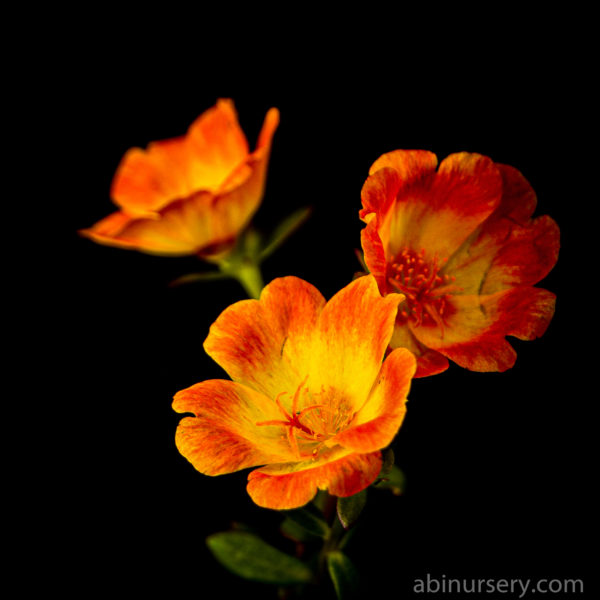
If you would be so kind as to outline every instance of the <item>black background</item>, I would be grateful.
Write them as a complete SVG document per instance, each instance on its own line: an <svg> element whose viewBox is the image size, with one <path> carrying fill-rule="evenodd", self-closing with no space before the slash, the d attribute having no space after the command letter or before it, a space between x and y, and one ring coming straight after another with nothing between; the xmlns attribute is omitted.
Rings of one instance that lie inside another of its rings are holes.
<svg viewBox="0 0 600 600"><path fill-rule="evenodd" d="M584 578L588 592L594 584L588 576L594 519L592 495L595 388L590 388L592 349L583 342L594 326L593 262L584 253L582 223L592 213L583 178L589 156L586 72L580 60L586 49L569 47L551 35L530 44L528 29L473 41L458 36L424 58L428 40L408 42L400 35L385 47L356 33L349 46L313 43L322 32L306 30L284 49L285 30L274 43L261 37L206 36L206 23L192 44L188 35L163 41L159 32L136 34L108 29L91 42L81 33L60 45L57 59L45 74L53 82L59 167L49 181L60 233L52 261L62 268L44 293L56 345L46 358L60 386L52 412L59 425L51 434L53 451L50 524L57 537L67 540L68 553L53 554L52 578L67 588L81 577L91 589L144 595L162 585L170 597L185 591L200 597L227 597L239 590L265 598L276 597L269 589L236 579L213 561L204 544L205 537L238 521L263 528L270 540L277 534L278 514L254 506L245 491L246 472L211 479L196 472L174 447L174 433L180 417L170 407L174 393L201 380L226 376L201 349L209 326L226 306L245 297L237 282L224 281L170 289L168 282L183 274L208 267L192 258L162 258L96 245L76 234L112 211L108 187L126 149L184 133L191 122L220 97L233 98L252 148L268 107L278 106L282 120L275 135L265 197L254 224L266 232L297 207L314 207L310 221L264 264L264 279L293 274L312 282L328 298L349 282L359 267L353 250L360 247L360 191L373 160L396 148L428 149L442 158L455 151L474 151L519 168L538 193L538 214L550 214L561 227L562 249L557 266L540 285L558 294L556 315L543 338L530 342L510 341L519 353L515 367L504 374L467 373L454 365L442 375L413 381L407 418L395 442L397 463L407 475L406 493L398 498L374 491L361 528L348 552L363 574L364 596L410 597L416 577Z"/></svg>

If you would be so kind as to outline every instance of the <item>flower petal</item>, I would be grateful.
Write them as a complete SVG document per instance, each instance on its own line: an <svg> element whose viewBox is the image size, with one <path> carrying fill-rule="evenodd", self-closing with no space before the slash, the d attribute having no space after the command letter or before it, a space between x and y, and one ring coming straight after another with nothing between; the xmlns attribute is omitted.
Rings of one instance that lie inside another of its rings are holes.
<svg viewBox="0 0 600 600"><path fill-rule="evenodd" d="M490 159L481 155L462 152L450 155L441 162L436 176L430 188L424 191L422 196L415 196L398 202L398 214L392 227L392 237L396 242L397 247L391 247L393 254L405 247L417 250L425 248L428 256L442 258L451 256L486 217L490 215L500 202L502 194L502 179L498 170Z"/></svg>
<svg viewBox="0 0 600 600"><path fill-rule="evenodd" d="M377 214L382 221L391 209L402 186L402 181L399 173L395 170L389 167L384 167L374 172L368 177L363 185L361 192L362 209L359 212L359 217L366 222L371 214Z"/></svg>
<svg viewBox="0 0 600 600"><path fill-rule="evenodd" d="M92 240L97 243L127 249L137 249L139 245L134 239L129 239L121 235L135 219L121 211L117 211L102 219L89 228L79 230L79 234Z"/></svg>
<svg viewBox="0 0 600 600"><path fill-rule="evenodd" d="M496 218L506 218L523 225L527 223L531 217L537 205L537 198L535 192L528 181L516 168L506 165L497 163L496 165L503 179L503 195L501 203L496 210L493 216Z"/></svg>
<svg viewBox="0 0 600 600"><path fill-rule="evenodd" d="M522 285L533 285L545 277L555 265L558 258L560 234L557 224L549 216L543 216L533 220L528 227L513 228L509 237L504 244L495 254L494 259L487 273L481 289L481 294L490 294L506 288Z"/></svg>
<svg viewBox="0 0 600 600"><path fill-rule="evenodd" d="M406 412L406 401L412 378L416 369L416 360L413 354L404 348L398 348L389 354L384 362L375 384L365 404L357 413L353 425L336 436L332 440L344 447L360 453L367 453L386 447L391 443L402 423Z"/></svg>
<svg viewBox="0 0 600 600"><path fill-rule="evenodd" d="M262 507L281 510L293 509L305 505L314 497L318 489L327 489L331 495L346 497L358 493L375 481L381 469L382 462L380 451L369 454L352 454L317 467L291 472L278 474L277 469L265 468L253 471L249 474L247 490L254 502Z"/></svg>
<svg viewBox="0 0 600 600"><path fill-rule="evenodd" d="M379 170L368 178L363 186L361 193L363 208L358 215L365 221L366 226L361 232L361 242L364 254L364 259L369 271L375 278L382 294L386 294L390 290L387 281L387 250L389 243L390 218L398 190L401 186L399 175L395 170L386 167Z"/></svg>
<svg viewBox="0 0 600 600"><path fill-rule="evenodd" d="M414 335L424 344L436 350L463 367L476 371L503 371L513 366L517 354L504 337L510 335L527 341L543 335L554 313L555 295L546 290L530 287L520 287L499 292L486 296L456 296L451 300L456 311L448 317L447 328L422 327L413 329Z"/></svg>
<svg viewBox="0 0 600 600"><path fill-rule="evenodd" d="M136 148L127 152L117 170L112 188L113 199L124 209L79 232L99 243L158 255L177 256L194 254L213 259L230 250L239 234L247 225L259 206L263 196L272 138L279 122L279 111L273 108L267 112L254 153L249 155L246 140L239 126L233 103L229 100L220 100L217 105L200 116L183 137L151 143L146 151Z"/></svg>
<svg viewBox="0 0 600 600"><path fill-rule="evenodd" d="M504 181L504 192L500 206L463 245L447 264L446 273L456 277L456 284L464 294L478 294L487 295L512 287L535 284L546 276L557 261L560 243L560 233L557 224L547 215L533 220L529 219L536 203L535 193L523 176L515 169L499 164Z"/></svg>
<svg viewBox="0 0 600 600"><path fill-rule="evenodd" d="M361 243L364 254L364 260L370 272L374 277L382 294L386 294L390 290L387 280L387 266L385 250L383 243L381 240L379 228L379 216L374 213L370 213L366 218L367 225L361 232Z"/></svg>
<svg viewBox="0 0 600 600"><path fill-rule="evenodd" d="M259 152L266 150L270 150L273 136L279 125L280 119L280 115L279 110L275 108L270 108L266 115L260 132L258 137L255 151L250 156L254 156Z"/></svg>
<svg viewBox="0 0 600 600"><path fill-rule="evenodd" d="M314 286L296 277L286 277L273 280L263 289L260 300L246 300L236 303L225 309L210 328L209 334L204 343L205 350L234 380L242 382L272 398L284 391L293 392L306 376L318 317L326 301Z"/></svg>
<svg viewBox="0 0 600 600"><path fill-rule="evenodd" d="M235 237L246 227L260 205L264 194L266 177L270 155L272 139L279 122L279 110L272 108L267 114L260 133L257 148L248 158L246 163L234 173L230 179L225 181L216 195L213 208L214 216L212 226L217 233L214 237L219 241Z"/></svg>
<svg viewBox="0 0 600 600"><path fill-rule="evenodd" d="M203 253L210 248L232 244L238 231L237 205L225 198L216 199L208 192L202 192L180 201L174 202L151 216L132 217L123 212L115 213L97 223L92 228L79 232L101 244L141 251L150 254L170 256L179 256Z"/></svg>
<svg viewBox="0 0 600 600"><path fill-rule="evenodd" d="M253 300L239 302L225 310L211 327L204 346L208 354L226 370L232 379L243 382L273 398L282 392L293 393L308 374L307 386L314 392L331 389L341 391L352 405L361 406L368 394L380 368L384 353L392 333L397 308L402 296L394 293L382 298L372 277L366 276L354 281L339 292L326 304L318 290L306 282L294 277L276 279L265 287L259 301Z"/></svg>
<svg viewBox="0 0 600 600"><path fill-rule="evenodd" d="M437 156L429 151L417 150L396 150L384 154L375 161L368 172L370 176L365 183L361 194L363 207L358 216L362 218L371 212L376 212L382 215L386 213L393 201L399 193L414 186L419 187L423 185L423 181L431 177L435 172L437 165Z"/></svg>
<svg viewBox="0 0 600 600"><path fill-rule="evenodd" d="M281 427L256 425L261 422L280 419L281 415L273 401L256 391L234 382L223 380L208 380L181 391L174 396L173 409L181 413L192 412L196 417L185 417L179 424L176 435L176 444L181 454L187 458L199 472L209 475L218 475L269 463L293 460L294 456L286 440L281 435Z"/></svg>
<svg viewBox="0 0 600 600"><path fill-rule="evenodd" d="M361 191L362 206L359 215L368 225L361 233L362 246L365 254L365 260L370 272L374 275L383 294L387 293L386 257L390 254L390 238L393 222L397 216L395 206L397 198L411 194L413 189L429 186L426 182L434 176L438 158L432 152L397 150L383 155L372 164L369 175Z"/></svg>
<svg viewBox="0 0 600 600"><path fill-rule="evenodd" d="M189 196L178 199L174 195L170 203L154 212L140 212L130 215L122 211L113 214L79 233L102 244L128 249L133 249L147 253L168 256L199 255L213 258L220 253L230 249L239 233L248 223L259 206L262 199L272 137L278 123L278 111L272 108L265 119L256 151L248 157L247 164L243 164L233 171L222 185L217 195L206 191L193 193Z"/></svg>
<svg viewBox="0 0 600 600"><path fill-rule="evenodd" d="M512 167L493 163L489 158L478 154L458 153L445 158L435 173L435 162L425 152L418 161L414 152L397 151L382 156L373 166L362 190L363 207L359 215L367 225L361 232L365 261L383 294L396 290L406 291L408 298L401 325L397 322L389 348L405 347L415 353L418 361L416 378L437 373L447 368L448 360L466 344L478 339L491 353L486 360L484 350L473 349L463 361L477 370L505 369L514 362L514 351L503 338L508 335L529 339L545 331L554 309L554 295L530 287L546 276L556 262L559 249L559 229L550 217L530 218L536 206L536 194L521 173ZM418 266L407 268L406 261L418 258ZM430 323L423 323L419 315L431 316ZM390 286L391 272L399 284ZM408 276L400 275L406 266Z"/></svg>
<svg viewBox="0 0 600 600"><path fill-rule="evenodd" d="M449 363L446 357L434 350L429 349L418 341L407 324L400 325L396 323L393 336L390 341L390 349L405 348L411 352L417 359L417 368L413 378L424 377L440 373L448 369Z"/></svg>
<svg viewBox="0 0 600 600"><path fill-rule="evenodd" d="M557 225L549 216L542 216L523 226L518 225L505 218L483 226L480 234L473 242L465 244L447 265L446 273L455 277L457 286L466 294L476 294L489 295L512 287L533 285L545 277L554 266L557 261L560 243L560 233Z"/></svg>
<svg viewBox="0 0 600 600"><path fill-rule="evenodd" d="M234 104L231 99L219 99L215 106L203 113L190 127L187 134L194 171L194 178L191 184L192 190L205 189L217 189L231 172L235 170L237 166L246 160L249 152L248 142L239 124Z"/></svg>
<svg viewBox="0 0 600 600"><path fill-rule="evenodd" d="M115 204L125 210L131 215L142 215L161 209L174 199L185 197L191 193L186 168L189 158L185 136L173 139L150 143L146 150L139 148L131 148L125 153L118 166L112 182L110 194Z"/></svg>
<svg viewBox="0 0 600 600"><path fill-rule="evenodd" d="M198 191L209 191L216 192L223 183L248 157L248 143L239 125L232 100L219 100L216 105L203 113L189 128L186 136L149 143L147 150L133 148L126 153L117 169L111 190L111 195L115 203L131 214L141 214L159 210L174 200L185 198Z"/></svg>
<svg viewBox="0 0 600 600"><path fill-rule="evenodd" d="M321 313L318 326L319 330L318 344L312 350L309 386L328 388L342 391L355 410L363 405L380 370L383 358L393 331L398 305L405 298L400 294L390 294L382 298L374 278L369 275L356 279L332 297Z"/></svg>
<svg viewBox="0 0 600 600"><path fill-rule="evenodd" d="M435 156L430 153L396 151L383 156L373 165L378 168L367 180L362 189L363 208L359 215L368 223L362 236L366 264L376 277L383 293L387 292L386 273L383 267L384 260L389 263L403 249L418 251L425 248L428 257L441 259L450 257L499 204L502 196L503 181L499 170L489 158L477 154L461 153L453 154L444 159L435 174Z"/></svg>

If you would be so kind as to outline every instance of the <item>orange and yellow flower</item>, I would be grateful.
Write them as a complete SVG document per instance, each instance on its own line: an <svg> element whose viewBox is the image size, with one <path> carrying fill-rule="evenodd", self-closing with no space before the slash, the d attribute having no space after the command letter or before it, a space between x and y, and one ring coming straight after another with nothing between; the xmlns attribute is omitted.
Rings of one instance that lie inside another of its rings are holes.
<svg viewBox="0 0 600 600"><path fill-rule="evenodd" d="M259 466L249 474L247 491L257 505L274 509L291 509L308 503L321 488L337 496L350 496L364 489L376 479L381 469L381 450L393 440L404 418L406 398L416 366L414 355L405 349L395 350L383 361L393 330L401 294L390 294L382 299L373 276L366 276L353 281L327 302L314 286L296 277L278 278L265 287L259 300L243 300L228 307L212 325L204 345L206 352L228 373L232 380L207 380L177 393L172 407L178 412L194 414L182 419L177 429L176 442L179 451L202 473L213 476Z"/></svg>
<svg viewBox="0 0 600 600"><path fill-rule="evenodd" d="M272 138L279 121L279 112L273 108L268 111L254 151L250 153L247 140L239 125L233 101L222 99L193 122L185 136L151 143L147 149L132 148L124 156L116 172L111 189L111 197L121 209L80 233L99 243L158 255L177 256L196 254L204 258L217 258L231 249L241 231L249 222L262 201Z"/></svg>
<svg viewBox="0 0 600 600"><path fill-rule="evenodd" d="M513 366L517 354L504 337L508 335L524 340L534 339L544 333L554 313L555 297L551 292L533 286L548 274L556 262L559 248L559 228L549 216L531 218L536 205L536 194L519 171L478 154L454 153L438 164L436 156L430 152L397 150L383 155L373 164L362 190L361 218L366 224L361 236L366 265L376 279L382 294L401 292L407 296L399 310L390 348L406 347L418 357L417 376L433 375L448 368L448 358L463 367L476 371L503 371Z"/></svg>

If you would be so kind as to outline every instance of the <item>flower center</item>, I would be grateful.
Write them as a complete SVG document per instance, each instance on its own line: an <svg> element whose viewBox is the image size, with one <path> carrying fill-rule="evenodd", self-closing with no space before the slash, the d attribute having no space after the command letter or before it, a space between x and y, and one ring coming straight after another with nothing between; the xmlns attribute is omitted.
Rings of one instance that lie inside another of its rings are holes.
<svg viewBox="0 0 600 600"><path fill-rule="evenodd" d="M258 426L279 426L286 429L285 436L295 454L300 458L316 458L322 446L333 436L348 427L354 416L351 410L350 404L333 389L327 390L322 386L319 392L315 393L304 387L308 376L299 385L292 398L291 407L291 412L287 411L280 400L287 392L280 393L275 400L278 407L284 418L280 420L271 420L254 423Z"/></svg>
<svg viewBox="0 0 600 600"><path fill-rule="evenodd" d="M452 283L456 278L443 273L448 258L438 259L437 255L431 260L427 260L424 248L419 252L405 248L395 256L388 266L388 282L398 291L406 295L406 300L401 304L397 317L397 322L402 325L410 320L414 327L425 326L439 326L443 329L446 324L445 320L454 310L450 302L453 293L462 289Z"/></svg>

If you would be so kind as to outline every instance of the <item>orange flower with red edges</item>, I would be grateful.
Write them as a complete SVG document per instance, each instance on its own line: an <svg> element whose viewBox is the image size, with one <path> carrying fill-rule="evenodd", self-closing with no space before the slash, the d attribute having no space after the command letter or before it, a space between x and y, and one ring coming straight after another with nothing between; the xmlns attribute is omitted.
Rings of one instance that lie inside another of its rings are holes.
<svg viewBox="0 0 600 600"><path fill-rule="evenodd" d="M404 418L406 398L416 366L415 357L403 347L394 351L383 361L393 330L401 294L390 294L382 299L373 277L367 276L352 282L327 302L315 287L296 277L277 278L265 287L259 300L240 301L227 308L211 327L204 345L206 351L230 376L232 380L207 380L177 393L172 407L178 412L194 414L181 420L177 430L176 443L179 450L201 473L213 476L259 466L249 474L247 491L257 505L274 509L289 509L305 505L322 488L337 496L350 496L363 490L377 478L381 468L381 450L393 440Z"/></svg>
<svg viewBox="0 0 600 600"><path fill-rule="evenodd" d="M448 358L463 367L476 371L503 371L513 366L517 355L504 336L510 336L529 341L544 333L554 313L555 297L551 292L533 286L548 274L556 262L559 249L559 228L549 216L531 218L536 206L536 194L519 171L478 154L458 153L449 156L438 165L436 156L430 152L397 150L383 155L373 164L362 190L362 209L359 216L367 223L361 234L366 265L375 278L383 295L400 292L406 295L406 301L400 306L390 348L408 347L418 358L417 376L433 375L448 368Z"/></svg>
<svg viewBox="0 0 600 600"><path fill-rule="evenodd" d="M112 182L111 197L121 209L80 233L99 243L158 255L179 256L196 254L204 258L218 259L232 248L239 234L249 222L262 200L272 139L279 122L279 112L273 108L268 111L254 151L249 153L248 143L239 125L232 100L222 99L193 123L185 136L151 143L147 149L132 148L124 155Z"/></svg>

